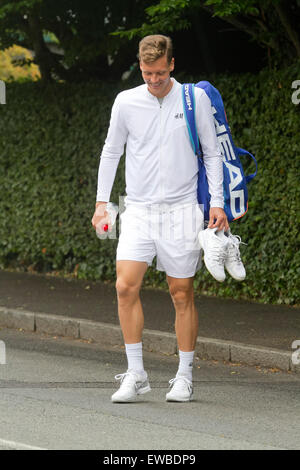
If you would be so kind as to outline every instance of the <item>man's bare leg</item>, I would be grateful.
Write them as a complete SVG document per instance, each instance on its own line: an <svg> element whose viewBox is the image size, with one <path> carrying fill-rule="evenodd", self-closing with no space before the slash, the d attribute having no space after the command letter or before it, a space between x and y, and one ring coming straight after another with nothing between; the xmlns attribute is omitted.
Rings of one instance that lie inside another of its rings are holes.
<svg viewBox="0 0 300 470"><path fill-rule="evenodd" d="M171 297L175 308L176 314L175 327L179 352L179 367L175 378L170 381L171 389L166 395L166 401L185 402L192 400L193 393L192 378L192 373L194 354L198 332L198 315L194 303L193 278L188 278L180 279L167 276Z"/></svg>
<svg viewBox="0 0 300 470"><path fill-rule="evenodd" d="M138 395L146 393L151 390L148 380L148 375L144 370L142 348L142 334L144 323L144 317L139 294L144 275L147 269L147 263L127 260L117 261L117 277L116 286L118 301L118 309L119 317L124 339L126 352L128 363L128 369L126 373L117 375L115 378L121 381L121 385L118 391L113 394L111 398L112 402L129 402L136 401Z"/></svg>
<svg viewBox="0 0 300 470"><path fill-rule="evenodd" d="M175 329L177 338L178 348L182 351L194 351L198 334L198 314L194 302L194 294L193 283L194 277L180 279L167 276L167 280L171 297L176 311Z"/></svg>
<svg viewBox="0 0 300 470"><path fill-rule="evenodd" d="M142 306L139 294L140 289L142 284L143 278L147 270L148 265L146 262L142 262L127 260L121 260L116 262L117 277L116 286L118 302L118 311L121 328L123 333L124 341L127 344L142 342L142 333L144 325L144 318Z"/></svg>

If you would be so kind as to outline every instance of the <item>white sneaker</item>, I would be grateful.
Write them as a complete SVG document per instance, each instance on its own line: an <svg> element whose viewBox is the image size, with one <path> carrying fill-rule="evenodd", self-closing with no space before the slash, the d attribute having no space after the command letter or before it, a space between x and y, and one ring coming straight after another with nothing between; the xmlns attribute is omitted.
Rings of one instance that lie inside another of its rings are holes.
<svg viewBox="0 0 300 470"><path fill-rule="evenodd" d="M147 374L143 375L129 369L126 373L116 375L115 378L116 380L120 380L121 384L119 390L112 395L111 400L113 402L120 402L118 403L127 402L131 402L136 401L137 395L144 394L151 390L148 380Z"/></svg>
<svg viewBox="0 0 300 470"><path fill-rule="evenodd" d="M181 378L180 376L172 379L169 382L171 389L171 391L166 394L166 401L185 402L190 401L192 400L193 392L193 386L191 381L187 378L183 376Z"/></svg>
<svg viewBox="0 0 300 470"><path fill-rule="evenodd" d="M246 275L245 268L241 260L239 248L240 243L246 244L241 241L241 238L237 235L232 235L229 229L225 234L228 238L229 242L228 251L227 257L225 261L225 268L234 279L241 281L245 279Z"/></svg>
<svg viewBox="0 0 300 470"><path fill-rule="evenodd" d="M200 245L204 252L204 260L206 267L210 273L214 278L220 282L224 281L226 276L224 269L224 265L227 255L227 251L229 243L229 238L225 236L223 230L217 232L217 228L212 229L208 228L199 232L199 241Z"/></svg>

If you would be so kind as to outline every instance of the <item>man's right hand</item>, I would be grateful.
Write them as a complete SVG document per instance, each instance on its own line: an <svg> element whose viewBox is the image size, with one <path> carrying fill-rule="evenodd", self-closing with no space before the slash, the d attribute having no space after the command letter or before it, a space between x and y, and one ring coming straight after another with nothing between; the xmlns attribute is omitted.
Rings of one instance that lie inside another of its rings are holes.
<svg viewBox="0 0 300 470"><path fill-rule="evenodd" d="M92 219L91 222L94 228L97 232L99 235L106 233L103 228L103 227L106 223L108 226L108 231L112 231L111 230L110 218L108 213L106 210L105 211L107 202L96 202L96 206L94 214Z"/></svg>

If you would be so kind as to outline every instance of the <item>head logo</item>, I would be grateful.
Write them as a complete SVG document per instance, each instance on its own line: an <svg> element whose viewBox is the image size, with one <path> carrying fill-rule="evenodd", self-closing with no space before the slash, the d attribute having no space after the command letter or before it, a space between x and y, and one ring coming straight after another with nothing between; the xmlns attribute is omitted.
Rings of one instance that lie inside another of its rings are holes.
<svg viewBox="0 0 300 470"><path fill-rule="evenodd" d="M189 91L189 87L187 83L185 86L185 93L186 101L189 111L192 111L192 105L190 96Z"/></svg>
<svg viewBox="0 0 300 470"><path fill-rule="evenodd" d="M6 92L5 81L4 83L1 79L0 82L0 104L6 104Z"/></svg>

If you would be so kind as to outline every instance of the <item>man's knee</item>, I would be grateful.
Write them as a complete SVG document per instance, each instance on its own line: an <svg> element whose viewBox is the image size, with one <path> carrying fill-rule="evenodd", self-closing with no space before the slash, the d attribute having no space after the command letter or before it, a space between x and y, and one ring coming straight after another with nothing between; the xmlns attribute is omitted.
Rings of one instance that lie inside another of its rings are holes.
<svg viewBox="0 0 300 470"><path fill-rule="evenodd" d="M193 293L193 287L190 283L180 282L176 282L172 284L169 284L169 291L173 302L175 306L183 306L188 304L193 301L194 296Z"/></svg>
<svg viewBox="0 0 300 470"><path fill-rule="evenodd" d="M118 277L115 285L117 293L118 298L135 298L139 295L140 285L139 283L133 283L121 277L119 279Z"/></svg>
<svg viewBox="0 0 300 470"><path fill-rule="evenodd" d="M118 298L135 298L138 296L140 288L142 284L143 278L148 266L146 262L139 262L126 260L117 261L117 278L115 286L117 292Z"/></svg>

